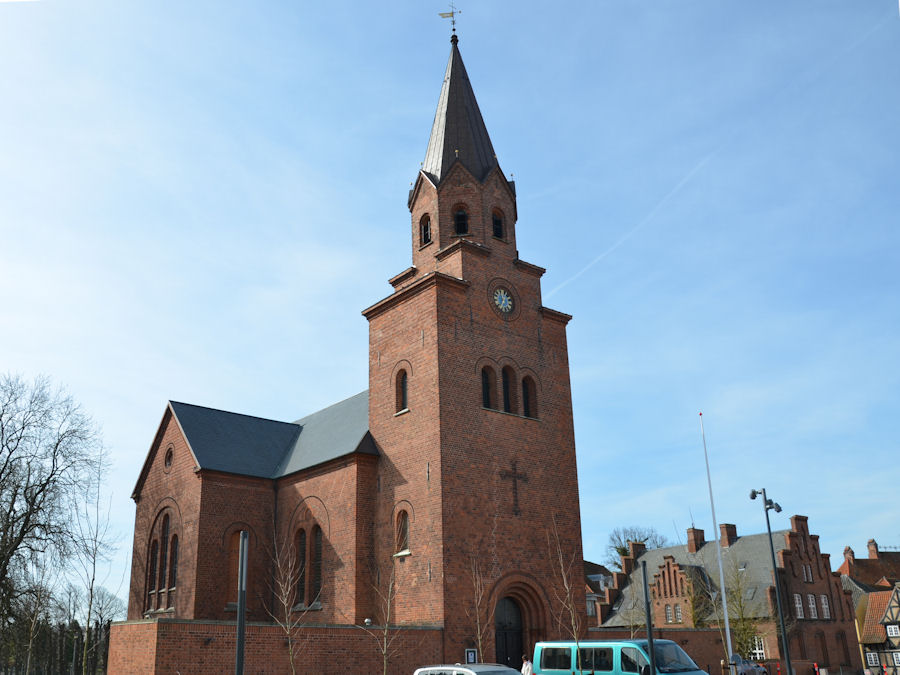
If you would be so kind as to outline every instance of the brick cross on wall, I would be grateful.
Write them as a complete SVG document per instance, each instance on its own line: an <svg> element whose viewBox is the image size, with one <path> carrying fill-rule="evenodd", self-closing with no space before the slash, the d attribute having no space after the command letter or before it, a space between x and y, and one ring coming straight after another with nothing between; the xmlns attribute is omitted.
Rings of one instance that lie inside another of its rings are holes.
<svg viewBox="0 0 900 675"><path fill-rule="evenodd" d="M520 515L518 495L518 481L527 482L527 474L517 472L517 463L514 459L511 464L512 470L510 471L500 471L500 475L502 479L512 479L513 499L513 511L514 515Z"/></svg>

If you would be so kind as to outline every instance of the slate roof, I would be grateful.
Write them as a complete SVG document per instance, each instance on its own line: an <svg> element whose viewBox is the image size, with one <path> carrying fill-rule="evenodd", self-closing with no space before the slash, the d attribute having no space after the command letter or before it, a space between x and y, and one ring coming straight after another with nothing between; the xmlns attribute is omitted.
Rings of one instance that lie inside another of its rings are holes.
<svg viewBox="0 0 900 675"><path fill-rule="evenodd" d="M478 180L483 181L491 169L499 165L457 45L457 35L451 38L452 47L422 169L437 186L455 163L458 159Z"/></svg>
<svg viewBox="0 0 900 675"><path fill-rule="evenodd" d="M735 573L742 575L741 582L748 610L752 616L763 617L769 615L768 589L773 583L771 559L767 534L753 534L739 537L732 545L721 549L726 585ZM698 575L705 579L713 593L721 593L715 540L704 544L697 553L689 553L686 545L681 545L647 550L637 560L647 562L649 584L653 584L652 575L664 565L664 556L671 556L690 575ZM625 626L635 623L628 608L638 608L643 618L644 595L640 564L636 565L613 608L603 626ZM785 539L786 529L772 533L776 557L778 552L786 548Z"/></svg>
<svg viewBox="0 0 900 675"><path fill-rule="evenodd" d="M850 577L845 574L841 574L841 581L843 590L851 592L852 601L854 609L858 608L861 602L866 599L869 593L879 590L879 587L863 583Z"/></svg>
<svg viewBox="0 0 900 675"><path fill-rule="evenodd" d="M170 406L201 469L207 469L248 476L275 479L355 452L379 454L368 430L368 390L294 422L283 422L173 401Z"/></svg>
<svg viewBox="0 0 900 675"><path fill-rule="evenodd" d="M887 591L878 591L869 594L866 613L863 625L860 630L859 642L863 644L879 644L885 642L887 638L885 626L881 622L884 616L893 591L889 590Z"/></svg>

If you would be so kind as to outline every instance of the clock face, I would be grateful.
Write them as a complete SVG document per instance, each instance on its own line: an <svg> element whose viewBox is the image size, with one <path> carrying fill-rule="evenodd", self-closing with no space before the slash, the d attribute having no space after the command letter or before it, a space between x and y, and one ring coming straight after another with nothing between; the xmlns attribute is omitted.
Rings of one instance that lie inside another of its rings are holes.
<svg viewBox="0 0 900 675"><path fill-rule="evenodd" d="M504 314L509 314L513 309L513 298L511 293L506 288L500 287L493 292L493 301L496 307Z"/></svg>

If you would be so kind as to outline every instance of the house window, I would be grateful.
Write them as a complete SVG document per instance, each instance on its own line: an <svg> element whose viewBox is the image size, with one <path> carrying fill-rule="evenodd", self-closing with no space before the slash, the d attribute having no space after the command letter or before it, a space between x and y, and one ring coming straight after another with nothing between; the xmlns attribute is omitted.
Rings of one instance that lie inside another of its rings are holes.
<svg viewBox="0 0 900 675"><path fill-rule="evenodd" d="M396 549L397 553L409 553L409 519L408 514L404 509L398 513L397 520Z"/></svg>
<svg viewBox="0 0 900 675"><path fill-rule="evenodd" d="M485 366L481 370L482 393L482 407L496 410L495 376L492 368Z"/></svg>
<svg viewBox="0 0 900 675"><path fill-rule="evenodd" d="M431 243L432 239L430 221L430 217L426 213L420 221L420 246L425 246Z"/></svg>
<svg viewBox="0 0 900 675"><path fill-rule="evenodd" d="M318 601L322 586L323 566L323 536L321 528L317 524L313 531L313 547L312 570L312 583L310 604Z"/></svg>
<svg viewBox="0 0 900 675"><path fill-rule="evenodd" d="M830 619L831 617L830 612L830 608L827 596L821 594L820 599L822 610L822 614L824 619Z"/></svg>
<svg viewBox="0 0 900 675"><path fill-rule="evenodd" d="M502 213L496 210L492 214L492 223L493 237L501 239L504 237L504 226Z"/></svg>
<svg viewBox="0 0 900 675"><path fill-rule="evenodd" d="M867 666L879 666L879 661L878 654L873 652L866 652L866 660Z"/></svg>
<svg viewBox="0 0 900 675"><path fill-rule="evenodd" d="M673 622L673 618L672 609L671 605L667 604L666 606L665 604L665 615L666 623L671 623Z"/></svg>
<svg viewBox="0 0 900 675"><path fill-rule="evenodd" d="M809 609L809 619L818 619L817 611L817 607L815 595L809 593L807 597Z"/></svg>
<svg viewBox="0 0 900 675"><path fill-rule="evenodd" d="M683 616L682 609L681 605L674 605L675 615L675 619L676 623L683 623Z"/></svg>
<svg viewBox="0 0 900 675"><path fill-rule="evenodd" d="M523 416L537 418L537 413L536 390L535 382L529 375L522 379L522 396Z"/></svg>
<svg viewBox="0 0 900 675"><path fill-rule="evenodd" d="M794 598L795 614L797 619L803 619L804 617L802 596L799 594L794 594Z"/></svg>
<svg viewBox="0 0 900 675"><path fill-rule="evenodd" d="M765 649L765 644L763 638L760 636L753 636L750 654L750 659L754 661L761 661L766 658Z"/></svg>
<svg viewBox="0 0 900 675"><path fill-rule="evenodd" d="M893 665L896 666L900 666L900 652L894 652L892 653Z"/></svg>
<svg viewBox="0 0 900 675"><path fill-rule="evenodd" d="M596 610L595 597L588 597L586 603L587 616L591 617L596 616Z"/></svg>
<svg viewBox="0 0 900 675"><path fill-rule="evenodd" d="M401 370L397 373L396 380L396 411L400 412L408 409L408 378L405 370Z"/></svg>
<svg viewBox="0 0 900 675"><path fill-rule="evenodd" d="M888 624L885 626L888 637L900 637L900 627L896 624Z"/></svg>
<svg viewBox="0 0 900 675"><path fill-rule="evenodd" d="M469 233L468 224L468 215L464 207L458 206L454 213L454 230L456 235L465 235Z"/></svg>
<svg viewBox="0 0 900 675"><path fill-rule="evenodd" d="M296 601L298 604L305 605L306 596L307 544L307 538L305 529L300 528L296 535L296 556L297 564Z"/></svg>

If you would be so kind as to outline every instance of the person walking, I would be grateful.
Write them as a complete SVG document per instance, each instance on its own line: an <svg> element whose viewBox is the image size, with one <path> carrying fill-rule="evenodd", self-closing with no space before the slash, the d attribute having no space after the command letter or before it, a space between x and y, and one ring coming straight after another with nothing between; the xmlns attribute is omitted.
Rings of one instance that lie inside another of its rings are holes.
<svg viewBox="0 0 900 675"><path fill-rule="evenodd" d="M522 656L523 664L521 670L522 675L533 675L533 667L532 663L527 654Z"/></svg>

